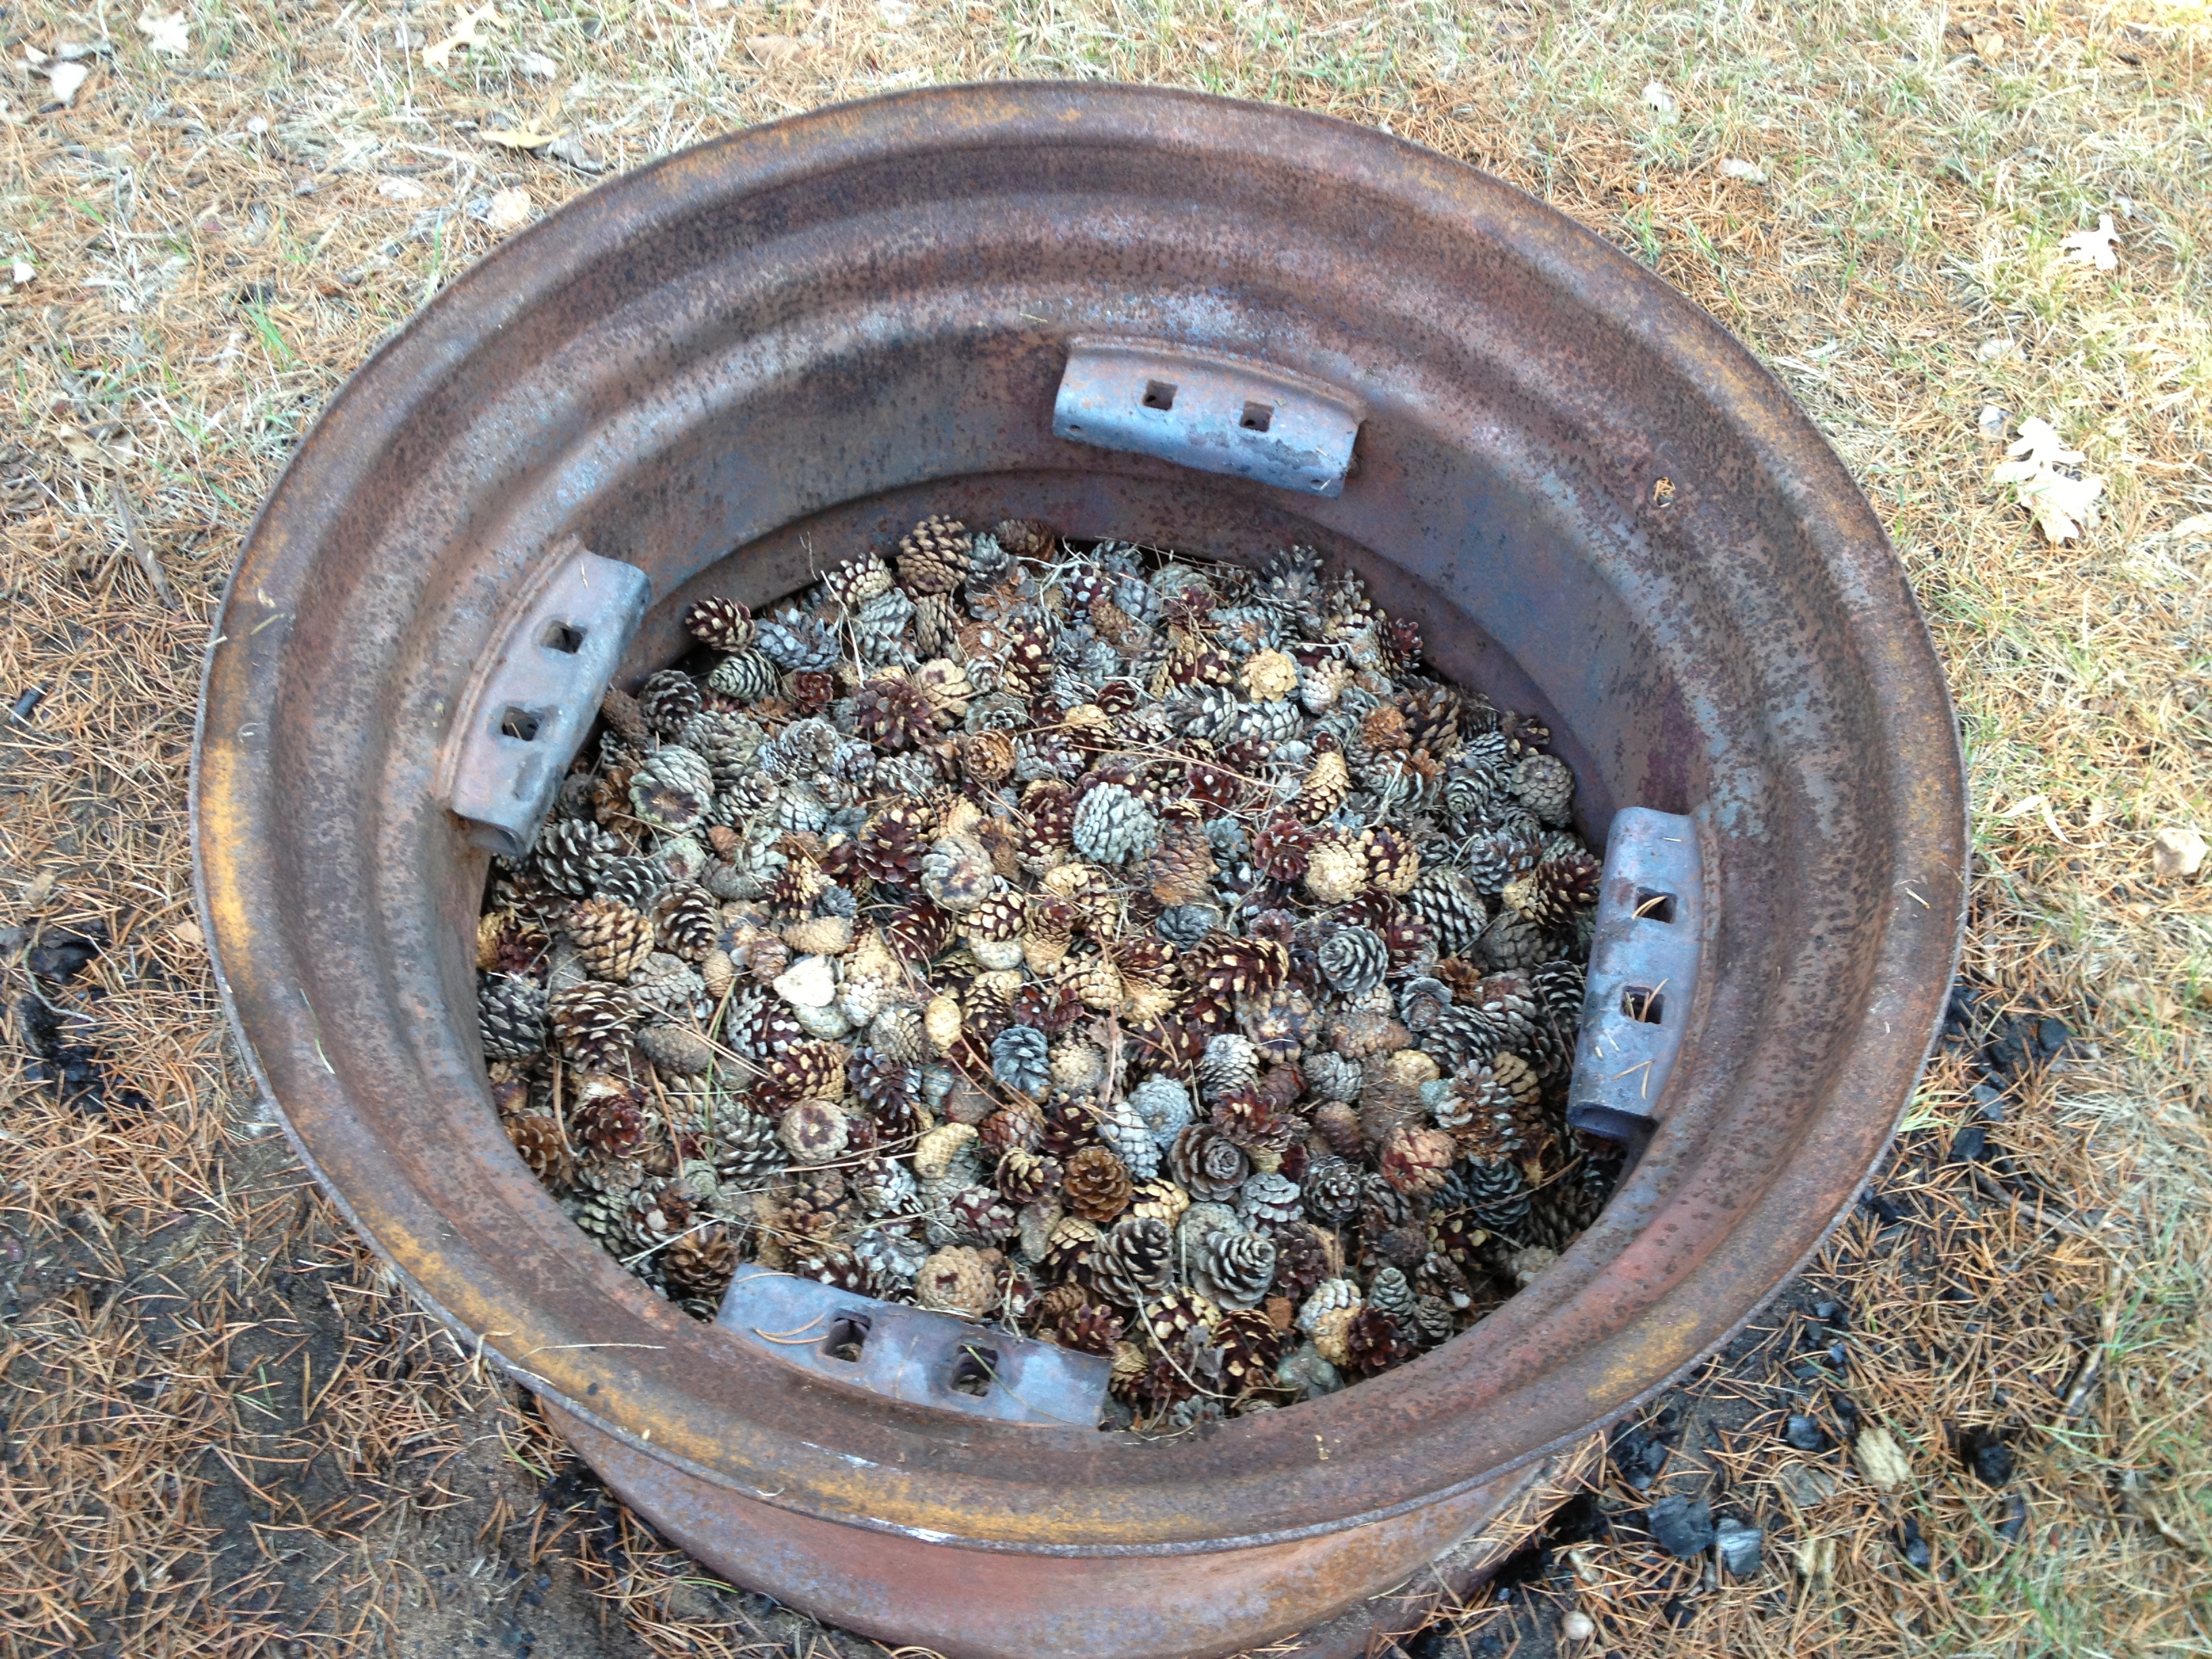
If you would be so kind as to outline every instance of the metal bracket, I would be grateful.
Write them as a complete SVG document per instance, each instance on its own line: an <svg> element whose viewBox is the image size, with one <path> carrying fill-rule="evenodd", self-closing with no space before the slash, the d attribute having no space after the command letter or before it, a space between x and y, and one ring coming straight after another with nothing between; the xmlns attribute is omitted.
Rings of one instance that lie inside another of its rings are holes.
<svg viewBox="0 0 2212 1659"><path fill-rule="evenodd" d="M583 742L650 597L650 580L635 566L592 555L573 536L556 547L496 649L487 655L464 697L464 714L454 727L447 794L453 811L470 823L473 842L511 859L527 854L568 765Z"/></svg>
<svg viewBox="0 0 2212 1659"><path fill-rule="evenodd" d="M1243 477L1306 495L1335 497L1341 494L1365 405L1334 386L1281 368L1161 342L1073 339L1054 405L1054 435L1097 447L1146 454L1200 471Z"/></svg>
<svg viewBox="0 0 2212 1659"><path fill-rule="evenodd" d="M1094 1430L1099 1422L1111 1373L1111 1360L975 1325L951 1316L852 1293L820 1282L752 1266L738 1270L714 1322L720 1328L781 1361L821 1378L912 1405L1017 1425Z"/></svg>
<svg viewBox="0 0 2212 1659"><path fill-rule="evenodd" d="M1704 932L1704 878L1695 824L1689 817L1632 806L1616 813L1609 830L1567 1110L1570 1126L1617 1140L1632 1140L1654 1123L1666 1082L1679 1053L1698 982Z"/></svg>

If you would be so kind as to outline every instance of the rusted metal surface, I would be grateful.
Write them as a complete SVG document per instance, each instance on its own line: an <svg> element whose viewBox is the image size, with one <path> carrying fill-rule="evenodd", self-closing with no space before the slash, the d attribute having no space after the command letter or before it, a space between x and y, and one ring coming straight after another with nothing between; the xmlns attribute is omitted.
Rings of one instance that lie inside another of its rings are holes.
<svg viewBox="0 0 2212 1659"><path fill-rule="evenodd" d="M1615 812L1606 850L1568 1103L1570 1126L1633 1145L1656 1121L1696 1000L1706 920L1698 835L1694 818L1630 806Z"/></svg>
<svg viewBox="0 0 2212 1659"><path fill-rule="evenodd" d="M573 540L551 552L540 580L525 587L504 626L504 636L484 655L477 680L465 690L449 743L451 780L446 793L456 816L469 821L471 840L490 852L516 858L529 850L568 767L597 719L600 702L649 603L649 583L641 572L619 562L597 556Z"/></svg>
<svg viewBox="0 0 2212 1659"><path fill-rule="evenodd" d="M1196 351L1162 342L1078 339L1069 342L1066 366L1055 398L1053 429L1054 435L1102 447L1148 455L1202 471L1244 477L1302 494L1340 496L1364 410L1358 402L1331 386L1257 362Z"/></svg>
<svg viewBox="0 0 2212 1659"><path fill-rule="evenodd" d="M1954 963L1966 870L1962 773L1945 685L1900 568L1849 474L1772 379L1708 317L1589 234L1504 185L1411 145L1323 118L1151 89L1012 84L905 94L742 132L614 181L502 246L395 337L333 401L270 496L241 557L208 664L194 787L201 900L222 985L254 1066L307 1161L422 1298L587 1428L584 1443L657 1520L726 1571L869 1628L971 1567L955 1652L1007 1652L1047 1608L1098 1608L1066 1654L1160 1652L1121 1633L1132 1605L1175 1608L1182 1653L1223 1652L1319 1620L1402 1578L1480 1521L1513 1474L1659 1388L1747 1320L1848 1206L1911 1089ZM680 607L706 590L765 599L929 512L1042 517L1073 535L1143 538L1248 559L1297 540L1364 572L1382 605L1419 617L1438 668L1551 719L1593 836L1620 805L1692 814L1705 846L1705 968L1650 1145L1600 1221L1525 1291L1454 1343L1352 1390L1160 1447L1123 1435L961 1419L821 1384L655 1297L580 1236L511 1152L488 1104L473 1027L473 919L486 864L435 787L447 726L515 594L566 536L644 569L659 599L630 647L629 677L678 654ZM1333 500L1054 438L1052 411L1072 339L1120 337L1258 361L1339 389L1364 407L1356 471ZM894 1556L911 1571L903 1587L866 1577Z"/></svg>
<svg viewBox="0 0 2212 1659"><path fill-rule="evenodd" d="M817 1281L754 1266L739 1268L717 1314L717 1326L769 1357L835 1386L865 1389L887 1401L1008 1423L1067 1428L1096 1428L1101 1421L1112 1364L1108 1358L977 1326L951 1316L859 1295Z"/></svg>

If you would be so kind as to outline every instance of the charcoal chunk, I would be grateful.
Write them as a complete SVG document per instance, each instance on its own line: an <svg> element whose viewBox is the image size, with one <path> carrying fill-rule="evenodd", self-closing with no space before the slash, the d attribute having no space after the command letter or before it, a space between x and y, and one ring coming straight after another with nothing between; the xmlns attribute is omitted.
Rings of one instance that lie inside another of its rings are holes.
<svg viewBox="0 0 2212 1659"><path fill-rule="evenodd" d="M1716 1535L1709 1500L1680 1496L1671 1496L1655 1502L1646 1512L1646 1525L1655 1541L1668 1553L1683 1559L1693 1559L1712 1547Z"/></svg>
<svg viewBox="0 0 2212 1659"><path fill-rule="evenodd" d="M1721 1567L1730 1575L1741 1577L1756 1574L1761 1565L1763 1531L1731 1516L1721 1518L1715 1528L1715 1544Z"/></svg>

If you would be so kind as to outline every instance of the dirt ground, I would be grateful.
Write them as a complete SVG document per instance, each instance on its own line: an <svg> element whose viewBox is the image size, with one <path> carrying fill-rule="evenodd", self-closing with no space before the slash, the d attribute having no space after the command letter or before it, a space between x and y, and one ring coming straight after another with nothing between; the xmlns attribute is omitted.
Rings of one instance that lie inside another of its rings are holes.
<svg viewBox="0 0 2212 1659"><path fill-rule="evenodd" d="M875 1651L712 1581L606 1498L515 1391L410 1307L298 1167L228 1054L191 906L184 786L198 670L223 579L256 504L318 408L381 338L505 234L611 173L719 132L845 97L934 81L1047 74L1158 81L1303 105L1378 125L1484 166L1568 211L1708 306L1780 374L1850 462L1893 532L1953 675L1973 779L1977 866L1966 971L1944 1040L1888 1165L1821 1259L1743 1339L1608 1442L1587 1484L1473 1607L1444 1609L1399 1644L1410 1657L1518 1654L2179 1655L2212 1651L2211 1295L2212 890L2155 860L2160 830L2212 830L2212 637L2209 627L2212 19L2192 3L1622 7L1259 0L1027 0L1015 5L364 3L0 5L0 1653L30 1656L826 1654ZM2081 537L2053 544L1991 472L2027 419L2045 420L2106 487ZM1675 1497L1761 1531L1757 1564L1668 1553L1685 1521Z"/></svg>

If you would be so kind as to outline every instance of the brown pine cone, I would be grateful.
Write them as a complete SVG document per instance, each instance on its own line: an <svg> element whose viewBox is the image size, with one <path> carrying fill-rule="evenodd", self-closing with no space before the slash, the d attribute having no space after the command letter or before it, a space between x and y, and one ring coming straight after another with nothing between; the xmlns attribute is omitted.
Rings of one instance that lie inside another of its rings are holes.
<svg viewBox="0 0 2212 1659"><path fill-rule="evenodd" d="M1401 1331L1396 1321L1370 1307L1363 1307L1353 1314L1342 1338L1351 1368L1363 1376L1372 1376L1413 1358L1416 1350Z"/></svg>
<svg viewBox="0 0 2212 1659"><path fill-rule="evenodd" d="M883 752L894 753L922 746L933 739L936 731L936 711L927 695L903 676L880 675L866 682L854 700L855 731Z"/></svg>
<svg viewBox="0 0 2212 1659"><path fill-rule="evenodd" d="M1394 1189L1409 1194L1431 1194L1441 1187L1458 1152L1450 1135L1443 1131L1411 1122L1399 1124L1384 1145L1379 1161L1382 1176Z"/></svg>
<svg viewBox="0 0 2212 1659"><path fill-rule="evenodd" d="M719 1224L684 1233L668 1245L657 1258L671 1294L681 1303L704 1302L718 1304L729 1285L739 1261L738 1252L724 1226Z"/></svg>
<svg viewBox="0 0 2212 1659"><path fill-rule="evenodd" d="M1291 1223L1276 1228L1273 1234L1277 1248L1277 1260L1272 1291L1302 1304L1319 1285L1332 1275L1334 1267L1328 1239L1317 1228L1304 1223Z"/></svg>
<svg viewBox="0 0 2212 1659"><path fill-rule="evenodd" d="M1102 1146L1091 1145L1073 1152L1065 1165L1062 1185L1066 1204L1073 1213L1098 1224L1111 1221L1128 1206L1133 1185L1130 1172L1119 1158Z"/></svg>
<svg viewBox="0 0 2212 1659"><path fill-rule="evenodd" d="M912 596L945 592L958 586L969 574L973 538L960 522L932 514L915 526L900 542L896 560L900 586Z"/></svg>
<svg viewBox="0 0 2212 1659"><path fill-rule="evenodd" d="M850 1138L848 1121L845 1114L831 1103L816 1097L799 1101L782 1112L778 1123L778 1138L794 1160L802 1164L827 1164L846 1150Z"/></svg>
<svg viewBox="0 0 2212 1659"><path fill-rule="evenodd" d="M633 994L623 988L587 981L555 994L549 1004L549 1019L554 1038L564 1055L587 1072L617 1071L630 1051L632 1030L641 1012Z"/></svg>
<svg viewBox="0 0 2212 1659"><path fill-rule="evenodd" d="M557 1122L549 1115L526 1112L507 1119L504 1127L511 1141L526 1165L541 1182L551 1188L567 1184L573 1170L573 1158Z"/></svg>
<svg viewBox="0 0 2212 1659"><path fill-rule="evenodd" d="M1122 1340L1127 1324L1122 1316L1110 1308L1094 1303L1085 1303L1060 1317L1054 1328L1053 1338L1059 1345L1079 1352L1110 1357Z"/></svg>
<svg viewBox="0 0 2212 1659"><path fill-rule="evenodd" d="M601 1093L578 1103L569 1114L569 1126L575 1145L587 1156L605 1162L630 1156L643 1146L648 1126L643 1095L635 1090Z"/></svg>
<svg viewBox="0 0 2212 1659"><path fill-rule="evenodd" d="M1035 1152L1017 1146L1006 1152L998 1164L994 1177L999 1193L1017 1206L1038 1201L1060 1189L1064 1179L1064 1171L1057 1161Z"/></svg>
<svg viewBox="0 0 2212 1659"><path fill-rule="evenodd" d="M915 1301L924 1308L975 1316L988 1313L997 1302L997 1252L954 1246L932 1254L923 1263L915 1285Z"/></svg>
<svg viewBox="0 0 2212 1659"><path fill-rule="evenodd" d="M1154 1217L1124 1215L1100 1242L1092 1261L1091 1279L1097 1293L1109 1302L1133 1308L1167 1288L1173 1271L1173 1234L1169 1222Z"/></svg>
<svg viewBox="0 0 2212 1659"><path fill-rule="evenodd" d="M842 1044L823 1040L807 1040L789 1044L769 1060L766 1069L770 1081L790 1098L836 1101L844 1096L847 1085L848 1054Z"/></svg>
<svg viewBox="0 0 2212 1659"><path fill-rule="evenodd" d="M1304 878L1316 837L1312 830L1296 818L1284 814L1269 820L1251 839L1253 866L1271 880L1290 883Z"/></svg>
<svg viewBox="0 0 2212 1659"><path fill-rule="evenodd" d="M1251 1309L1225 1312L1214 1335L1222 1351L1221 1378L1225 1391L1240 1399L1273 1386L1275 1365L1290 1346L1289 1340L1262 1310Z"/></svg>
<svg viewBox="0 0 2212 1659"><path fill-rule="evenodd" d="M653 912L657 938L662 947L689 962L697 963L718 944L720 928L719 908L712 896L703 888L690 883L678 883L666 889L656 902Z"/></svg>
<svg viewBox="0 0 2212 1659"><path fill-rule="evenodd" d="M1015 744L1012 736L1001 729L990 729L961 736L957 740L963 769L969 781L988 788L1004 783L1012 774L1015 760Z"/></svg>
<svg viewBox="0 0 2212 1659"><path fill-rule="evenodd" d="M1209 1125L1194 1123L1180 1131L1171 1148L1170 1161L1178 1182L1194 1199L1217 1201L1231 1196L1251 1172L1251 1165L1244 1151Z"/></svg>
<svg viewBox="0 0 2212 1659"><path fill-rule="evenodd" d="M687 631L695 638L712 649L732 654L750 645L755 629L749 608L736 600L712 595L690 606L683 620Z"/></svg>
<svg viewBox="0 0 2212 1659"><path fill-rule="evenodd" d="M1340 1101L1328 1101L1316 1109L1312 1121L1316 1132L1340 1158L1354 1160L1360 1156L1364 1144L1364 1133L1359 1113L1351 1104Z"/></svg>
<svg viewBox="0 0 2212 1659"><path fill-rule="evenodd" d="M1158 844L1140 876L1152 897L1164 906L1197 902L1207 898L1218 866L1196 804L1186 802L1169 806L1160 813Z"/></svg>
<svg viewBox="0 0 2212 1659"><path fill-rule="evenodd" d="M599 978L618 983L626 980L655 948L654 927L650 919L625 905L610 900L593 898L580 901L568 909L564 924L586 968Z"/></svg>

